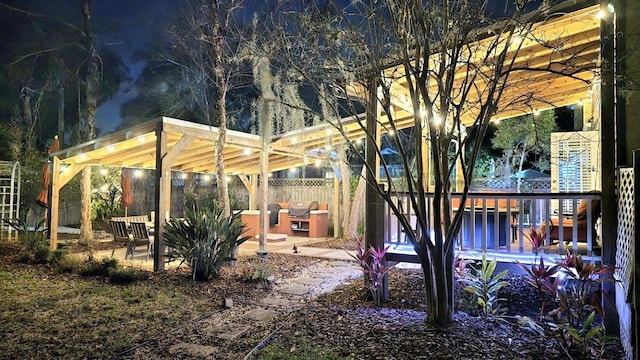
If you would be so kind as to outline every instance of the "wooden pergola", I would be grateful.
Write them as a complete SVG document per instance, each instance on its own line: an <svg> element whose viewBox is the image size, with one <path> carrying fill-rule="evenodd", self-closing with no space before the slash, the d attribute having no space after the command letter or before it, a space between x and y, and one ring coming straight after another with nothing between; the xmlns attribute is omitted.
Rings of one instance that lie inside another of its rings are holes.
<svg viewBox="0 0 640 360"><path fill-rule="evenodd" d="M86 166L113 166L156 170L155 239L154 269L162 270L163 241L161 236L164 220L168 218L172 171L178 171L211 174L215 172L214 149L219 130L215 127L163 117L52 154L53 168L50 211L51 223L50 235L52 248L57 248L59 191ZM315 150L365 137L365 129L351 116L336 124L322 124L282 134L266 144L259 135L228 130L224 147L226 174L238 176L254 196L257 190L257 175L264 172L266 166L272 172L315 163L317 157ZM576 68L597 68L600 61L600 20L598 16L599 6L590 6L554 17L536 25L531 34L538 39L548 39L548 44L563 44L562 53L555 46L543 46L527 37L523 40L516 63L530 67L552 64L568 54L576 58ZM598 114L591 107L591 98L599 94L591 87L596 77L591 70L575 72L572 77L546 72L516 72L511 75L513 85L507 89L494 119L502 119L551 108L580 103L584 106L583 114L586 120ZM409 103L407 83L400 77L393 84L392 104L396 129L413 126L414 114ZM379 133L387 132L389 119L382 115L378 119ZM477 109L469 108L463 122L469 126ZM398 69L390 67L387 71L390 78ZM481 50L483 39L472 46ZM524 99L522 94L535 94ZM261 154L269 154L261 158ZM336 130L337 124L341 131Z"/></svg>

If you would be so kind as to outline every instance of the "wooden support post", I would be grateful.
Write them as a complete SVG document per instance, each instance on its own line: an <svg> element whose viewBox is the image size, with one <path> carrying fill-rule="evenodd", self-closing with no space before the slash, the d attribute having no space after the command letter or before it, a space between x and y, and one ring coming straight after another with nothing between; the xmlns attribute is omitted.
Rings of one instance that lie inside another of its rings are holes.
<svg viewBox="0 0 640 360"><path fill-rule="evenodd" d="M155 230L154 241L154 271L159 272L164 271L164 256L165 248L163 234L165 223L169 220L170 216L171 184L171 168L172 164L181 152L190 146L196 138L194 135L185 135L170 149L168 145L167 135L163 130L163 122L158 122L156 130L156 177L155 200L155 211L154 226Z"/></svg>
<svg viewBox="0 0 640 360"><path fill-rule="evenodd" d="M258 174L254 174L250 176L252 177L251 178L250 200L249 209L252 210L256 210L258 205Z"/></svg>
<svg viewBox="0 0 640 360"><path fill-rule="evenodd" d="M616 191L617 169L616 149L617 141L616 137L615 96L615 79L614 14L609 13L607 9L608 1L602 0L600 5L602 14L609 14L601 18L601 70L602 76L600 113L601 117L601 144L602 166L601 186L602 192L602 260L605 265L616 266L616 261L615 257L617 249L617 198ZM605 329L609 335L615 335L619 333L619 322L615 305L615 282L604 282L603 286L606 302L603 298L605 310Z"/></svg>
<svg viewBox="0 0 640 360"><path fill-rule="evenodd" d="M269 221L268 216L268 195L269 161L269 150L267 141L263 141L263 148L260 155L260 167L261 171L260 184L260 191L261 195L260 200L261 207L260 216L259 246L257 254L263 257L268 257L267 240Z"/></svg>
<svg viewBox="0 0 640 360"><path fill-rule="evenodd" d="M50 250L57 250L58 231L59 215L59 202L60 180L60 161L58 157L53 157L51 180L49 210L49 224Z"/></svg>
<svg viewBox="0 0 640 360"><path fill-rule="evenodd" d="M241 175L237 175L245 187L248 191L250 196L248 209L253 210L257 209L257 201L256 197L257 193L257 174L252 175L249 177L243 174L239 174Z"/></svg>
<svg viewBox="0 0 640 360"><path fill-rule="evenodd" d="M58 157L54 157L52 160L52 168L50 194L50 199L48 217L49 230L50 248L54 251L57 247L59 214L59 195L61 188L65 186L70 180L87 166L83 164L72 164L67 166L65 170L61 173L61 163Z"/></svg>
<svg viewBox="0 0 640 360"><path fill-rule="evenodd" d="M379 139L378 132L378 118L379 110L377 104L377 83L375 79L371 79L368 85L368 98L366 118L366 130L367 134L365 146L365 155L366 165L374 170L374 174L368 171L366 177L367 183L367 187L365 195L366 200L365 217L365 247L384 248L384 229L383 212L384 206L376 188L379 176L379 161L376 149L376 139ZM383 279L381 299L384 302L388 301L388 275L385 275Z"/></svg>
<svg viewBox="0 0 640 360"><path fill-rule="evenodd" d="M340 182L337 176L334 176L333 183L334 184L333 189L333 210L331 214L333 226L333 237L338 239L340 232L340 221L339 217L340 209L340 194L339 190L340 186ZM346 174L342 174L342 181L349 181L349 179L345 179L344 176Z"/></svg>

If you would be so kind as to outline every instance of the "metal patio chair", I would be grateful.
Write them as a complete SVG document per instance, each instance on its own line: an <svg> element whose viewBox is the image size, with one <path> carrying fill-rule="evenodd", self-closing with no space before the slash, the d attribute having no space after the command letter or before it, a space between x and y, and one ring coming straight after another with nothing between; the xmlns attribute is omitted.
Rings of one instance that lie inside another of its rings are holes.
<svg viewBox="0 0 640 360"><path fill-rule="evenodd" d="M114 239L113 249L112 252L111 257L113 257L115 250L119 244L126 245L127 249L126 251L125 258L126 260L131 250L131 240L130 235L128 231L126 223L123 221L115 221L111 220L110 223L111 228Z"/></svg>
<svg viewBox="0 0 640 360"><path fill-rule="evenodd" d="M132 258L135 253L135 247L138 245L146 245L146 260L148 261L151 252L152 246L152 238L147 227L146 223L142 222L131 222L130 224L132 236L131 247Z"/></svg>

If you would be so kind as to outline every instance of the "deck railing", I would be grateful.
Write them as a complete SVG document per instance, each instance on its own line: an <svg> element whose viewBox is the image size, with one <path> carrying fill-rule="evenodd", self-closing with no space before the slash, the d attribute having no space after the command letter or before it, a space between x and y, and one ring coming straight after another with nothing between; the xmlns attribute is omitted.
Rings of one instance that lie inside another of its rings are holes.
<svg viewBox="0 0 640 360"><path fill-rule="evenodd" d="M477 258L484 252L492 255L500 260L534 261L535 257L528 236L530 227L541 230L545 233L545 256L558 257L565 254L567 249L582 254L584 258L596 261L601 261L601 249L595 229L596 221L600 214L599 203L602 194L596 192L582 193L550 193L544 194L512 193L469 193L462 210L463 216L456 248L462 257ZM401 257L403 261L411 260L412 247L396 216L390 210L389 206L385 203L384 214L385 244L390 246L390 253L405 254ZM410 220L412 227L416 230L416 217L411 208L408 194L397 194L394 199ZM428 220L432 227L434 222L432 205L433 193L426 194L428 207ZM452 211L458 211L461 200L461 194L455 192L452 196Z"/></svg>

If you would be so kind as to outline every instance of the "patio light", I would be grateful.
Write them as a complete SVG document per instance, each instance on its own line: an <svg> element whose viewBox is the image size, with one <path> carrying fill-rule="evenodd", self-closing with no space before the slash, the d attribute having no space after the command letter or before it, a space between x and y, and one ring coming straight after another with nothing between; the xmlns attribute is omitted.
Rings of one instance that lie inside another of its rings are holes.
<svg viewBox="0 0 640 360"><path fill-rule="evenodd" d="M611 12L611 14L615 13L615 8L612 2L609 2L606 7L610 14Z"/></svg>
<svg viewBox="0 0 640 360"><path fill-rule="evenodd" d="M107 169L103 168L100 169L100 174L104 176L105 174L106 176L108 172Z"/></svg>
<svg viewBox="0 0 640 360"><path fill-rule="evenodd" d="M596 14L596 18L598 19L602 19L607 17L608 15L616 13L615 12L615 8L612 2L608 2L608 3L606 6L606 11L602 10L602 9L597 12Z"/></svg>
<svg viewBox="0 0 640 360"><path fill-rule="evenodd" d="M143 173L142 170L138 169L136 171L135 169L134 176L137 178L142 177Z"/></svg>
<svg viewBox="0 0 640 360"><path fill-rule="evenodd" d="M436 125L440 125L442 122L442 116L439 114L435 114L433 118L433 123Z"/></svg>
<svg viewBox="0 0 640 360"><path fill-rule="evenodd" d="M244 154L246 155L250 155L251 153L251 149L247 148L244 149Z"/></svg>
<svg viewBox="0 0 640 360"><path fill-rule="evenodd" d="M110 153L115 151L115 147L112 145L111 145L107 147L107 151L110 152Z"/></svg>

